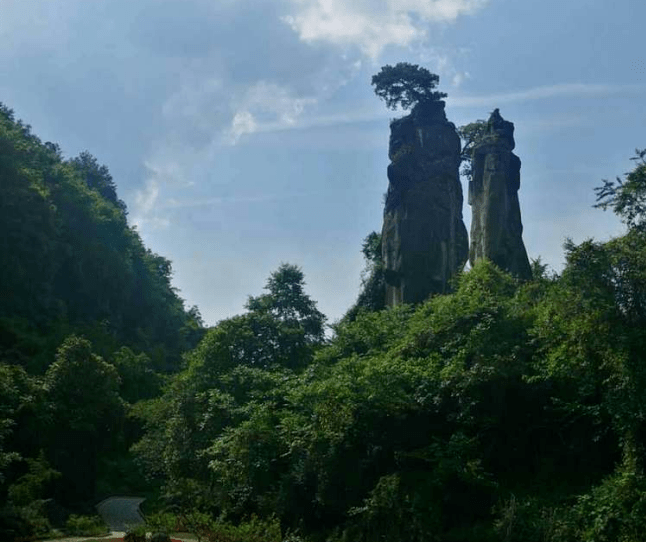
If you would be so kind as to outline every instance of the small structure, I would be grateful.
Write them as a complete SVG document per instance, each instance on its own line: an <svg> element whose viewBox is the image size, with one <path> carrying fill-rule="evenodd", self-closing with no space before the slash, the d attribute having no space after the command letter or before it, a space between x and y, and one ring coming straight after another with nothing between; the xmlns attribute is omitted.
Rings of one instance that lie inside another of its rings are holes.
<svg viewBox="0 0 646 542"><path fill-rule="evenodd" d="M137 497L118 497L116 496L105 499L96 505L97 512L112 531L117 532L124 532L131 528L143 524L144 520L140 510L140 505L146 499Z"/></svg>

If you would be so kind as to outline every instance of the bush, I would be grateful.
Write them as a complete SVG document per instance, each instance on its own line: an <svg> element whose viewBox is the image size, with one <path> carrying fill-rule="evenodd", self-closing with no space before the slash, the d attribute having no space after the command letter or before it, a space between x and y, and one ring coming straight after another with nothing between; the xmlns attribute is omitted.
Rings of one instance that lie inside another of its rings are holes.
<svg viewBox="0 0 646 542"><path fill-rule="evenodd" d="M148 528L162 534L183 531L188 531L195 535L199 542L205 541L212 542L282 542L280 523L277 518L262 519L254 515L249 519L236 525L230 523L214 520L211 515L196 510L192 510L182 514L164 513L153 514L146 519ZM290 535L292 542L299 539L294 535ZM134 538L130 541L123 542L140 542Z"/></svg>
<svg viewBox="0 0 646 542"><path fill-rule="evenodd" d="M155 531L169 533L187 530L191 530L187 526L187 522L182 518L174 514L158 512L157 513L146 516L146 523L150 530Z"/></svg>
<svg viewBox="0 0 646 542"><path fill-rule="evenodd" d="M73 514L67 519L66 528L69 534L79 536L96 536L104 534L108 532L108 528L101 518L97 516L81 516Z"/></svg>
<svg viewBox="0 0 646 542"><path fill-rule="evenodd" d="M129 529L129 530L124 537L124 542L146 542L146 527L143 525L142 525Z"/></svg>
<svg viewBox="0 0 646 542"><path fill-rule="evenodd" d="M556 536L559 530L558 514L556 509L545 505L532 498L518 499L512 494L509 499L495 507L498 518L493 524L499 541L508 542L543 542L554 541L565 542L565 539Z"/></svg>
<svg viewBox="0 0 646 542"><path fill-rule="evenodd" d="M273 517L269 519L261 519L254 515L247 522L242 522L237 526L226 523L215 522L211 526L210 532L208 532L206 537L209 542L281 542L282 538L280 524L277 518Z"/></svg>
<svg viewBox="0 0 646 542"><path fill-rule="evenodd" d="M566 534L572 539L581 540L585 542L632 542L643 539L646 532L646 480L644 476L631 473L619 473L608 478L589 493L580 497L574 511L574 521L567 525Z"/></svg>
<svg viewBox="0 0 646 542"><path fill-rule="evenodd" d="M26 506L17 507L13 506L8 506L0 510L0 540L4 541L17 540L32 540L41 537L46 537L52 532L52 528L45 514L42 506L44 501L36 501Z"/></svg>

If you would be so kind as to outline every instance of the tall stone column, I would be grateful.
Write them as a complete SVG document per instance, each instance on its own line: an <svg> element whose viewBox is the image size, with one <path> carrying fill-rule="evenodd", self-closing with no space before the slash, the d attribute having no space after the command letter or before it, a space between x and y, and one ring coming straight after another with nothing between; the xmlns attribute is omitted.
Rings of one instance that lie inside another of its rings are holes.
<svg viewBox="0 0 646 542"><path fill-rule="evenodd" d="M459 174L461 144L454 125L446 119L443 101L416 104L411 114L392 122L389 149L391 163L388 167L389 185L385 204L382 234L382 247L386 286L386 305L395 306L404 303L416 303L425 300L430 294L446 292L451 278L464 267L468 254L468 236L462 217L463 197Z"/></svg>
<svg viewBox="0 0 646 542"><path fill-rule="evenodd" d="M504 120L496 108L489 119L488 125L482 139L474 146L472 158L472 179L469 184L469 197L468 202L472 207L471 239L469 257L471 265L483 258L489 259L499 267L522 279L528 279L532 277L531 269L522 237L522 226L518 194L520 183L520 175L521 161L512 151L515 147L513 123Z"/></svg>

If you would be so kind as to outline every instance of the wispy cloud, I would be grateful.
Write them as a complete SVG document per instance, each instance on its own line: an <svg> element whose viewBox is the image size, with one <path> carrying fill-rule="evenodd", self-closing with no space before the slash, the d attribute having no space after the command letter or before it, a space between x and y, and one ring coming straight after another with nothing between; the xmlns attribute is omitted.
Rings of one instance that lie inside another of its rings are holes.
<svg viewBox="0 0 646 542"><path fill-rule="evenodd" d="M470 76L469 72L457 72L455 73L454 73L451 79L452 86L456 88L460 87L462 83L466 80L470 78Z"/></svg>
<svg viewBox="0 0 646 542"><path fill-rule="evenodd" d="M143 188L135 192L132 222L141 229L164 229L170 226L170 219L164 213L164 206L161 202L164 188L172 187L184 190L195 183L187 178L185 165L174 159L172 155L166 158L162 157L149 160L144 163L147 173L146 179Z"/></svg>
<svg viewBox="0 0 646 542"><path fill-rule="evenodd" d="M259 203L304 197L310 197L317 194L317 192L310 191L308 192L290 192L271 194L262 194L246 196L216 197L193 199L177 199L171 198L160 204L158 209L176 209L206 207L217 205L247 203Z"/></svg>
<svg viewBox="0 0 646 542"><path fill-rule="evenodd" d="M460 108L473 107L495 107L511 103L525 102L553 98L595 98L644 92L646 87L637 85L584 84L572 83L563 83L554 85L537 87L506 93L492 94L476 96L460 96L447 98L451 106ZM258 123L255 127L255 133L278 131L292 129L302 129L369 122L393 117L393 112L381 107L361 110L355 110L320 116L305 116L297 122L289 125L280 125L273 123ZM466 73L463 77L457 76L460 80L453 83L460 84L470 76ZM567 122L571 123L572 119L568 118Z"/></svg>
<svg viewBox="0 0 646 542"><path fill-rule="evenodd" d="M346 0L291 0L294 12L282 18L305 42L321 41L341 46L356 46L367 56L375 61L387 45L406 47L426 37L427 33L426 25L431 22L452 22L462 15L472 14L485 4L487 0L355 0L351 2Z"/></svg>
<svg viewBox="0 0 646 542"><path fill-rule="evenodd" d="M242 135L256 132L261 125L275 126L278 128L295 126L307 106L313 105L318 101L311 97L298 97L288 88L272 83L261 81L247 89L239 103L235 105L235 111L227 134L229 143L236 144Z"/></svg>
<svg viewBox="0 0 646 542"><path fill-rule="evenodd" d="M159 197L160 189L158 180L154 178L148 178L145 183L144 187L135 193L135 199L134 212L131 220L132 224L141 229L149 226L153 229L160 229L168 226L170 223L167 218L156 216L156 209Z"/></svg>
<svg viewBox="0 0 646 542"><path fill-rule="evenodd" d="M644 91L646 87L638 85L585 84L581 83L564 83L554 85L534 87L527 89L505 93L477 96L460 96L448 98L452 106L461 107L484 106L493 106L553 98L570 98L603 97L614 95L627 94Z"/></svg>

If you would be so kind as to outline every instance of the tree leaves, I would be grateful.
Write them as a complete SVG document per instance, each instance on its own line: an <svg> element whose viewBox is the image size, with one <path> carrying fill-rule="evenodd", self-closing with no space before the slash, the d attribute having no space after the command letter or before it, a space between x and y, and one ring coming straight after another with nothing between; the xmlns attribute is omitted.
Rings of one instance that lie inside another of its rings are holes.
<svg viewBox="0 0 646 542"><path fill-rule="evenodd" d="M373 75L371 83L374 87L374 91L377 96L385 101L388 108L394 110L399 106L405 110L418 104L434 102L446 97L446 93L433 90L439 82L439 76L419 66L404 62L400 62L394 66L387 65L382 67L378 74Z"/></svg>

